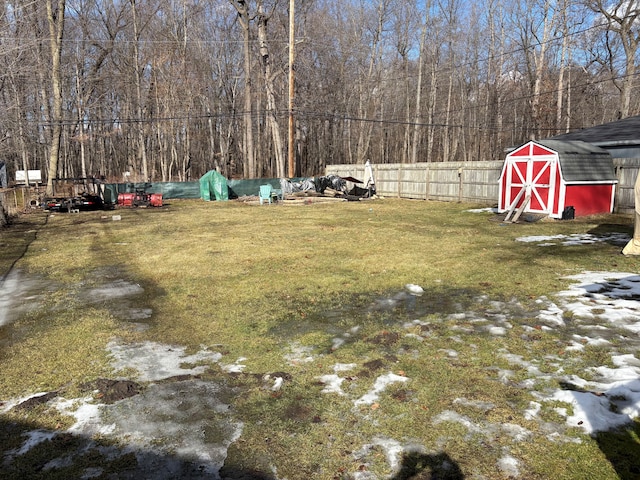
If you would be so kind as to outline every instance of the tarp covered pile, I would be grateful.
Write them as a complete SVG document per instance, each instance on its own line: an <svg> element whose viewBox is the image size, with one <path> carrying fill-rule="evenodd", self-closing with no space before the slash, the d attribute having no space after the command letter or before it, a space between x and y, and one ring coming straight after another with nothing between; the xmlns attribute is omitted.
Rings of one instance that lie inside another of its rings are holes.
<svg viewBox="0 0 640 480"><path fill-rule="evenodd" d="M200 196L203 200L208 201L215 199L216 201L229 200L229 191L226 177L214 170L211 170L201 177L199 181L200 183Z"/></svg>

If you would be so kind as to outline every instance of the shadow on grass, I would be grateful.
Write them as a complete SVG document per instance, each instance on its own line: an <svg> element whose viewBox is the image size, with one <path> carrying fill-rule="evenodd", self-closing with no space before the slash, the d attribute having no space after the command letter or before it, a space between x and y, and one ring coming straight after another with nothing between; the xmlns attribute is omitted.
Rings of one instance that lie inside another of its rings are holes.
<svg viewBox="0 0 640 480"><path fill-rule="evenodd" d="M319 330L338 335L345 329L363 323L378 324L382 327L401 324L407 321L435 314L446 315L463 312L471 306L477 304L477 298L483 291L467 288L448 288L439 286L427 290L419 296L413 295L402 289L375 296L366 293L346 295L338 299L331 299L307 305L298 303L293 297L286 307L287 313L283 315L281 320L269 330L269 334L279 338L296 336ZM282 298L276 297L273 303L282 302Z"/></svg>
<svg viewBox="0 0 640 480"><path fill-rule="evenodd" d="M601 450L613 467L621 480L636 480L640 478L640 423L636 422L626 428L620 429L614 431L598 432L594 436Z"/></svg>
<svg viewBox="0 0 640 480"><path fill-rule="evenodd" d="M10 421L0 417L0 477L4 480L67 480L71 478L116 478L120 480L220 479L225 480L273 480L272 475L255 469L238 469L231 466L220 466L195 458L184 458L177 454L165 454L161 452L136 449L129 446L116 446L108 442L66 432L43 429L34 424Z"/></svg>
<svg viewBox="0 0 640 480"><path fill-rule="evenodd" d="M403 456L402 465L398 474L391 479L394 480L463 480L464 476L457 463L450 458L449 455L443 452L435 454L424 454L413 452Z"/></svg>
<svg viewBox="0 0 640 480"><path fill-rule="evenodd" d="M576 392L574 397L575 401L585 413L585 420L596 430L591 436L597 442L600 449L615 470L620 480L635 480L640 479L640 421L628 417L629 424L607 430L599 430L606 427L607 415L620 415L618 425L627 420L627 416L618 412L633 402L628 396L635 392L640 384L640 380L635 380L615 387L616 392L611 391L606 393L594 392L580 388L568 382L560 382L561 389Z"/></svg>
<svg viewBox="0 0 640 480"><path fill-rule="evenodd" d="M5 238L14 238L21 239L17 241L14 249L12 245L14 242L10 241L8 245L4 244L3 249L8 258L0 263L0 268L4 264L8 265L0 270L0 287L16 265L26 254L30 246L36 239L40 228L44 227L48 222L50 216L46 215L42 222L37 224L31 221L27 221L20 219L10 222L8 227L3 228Z"/></svg>

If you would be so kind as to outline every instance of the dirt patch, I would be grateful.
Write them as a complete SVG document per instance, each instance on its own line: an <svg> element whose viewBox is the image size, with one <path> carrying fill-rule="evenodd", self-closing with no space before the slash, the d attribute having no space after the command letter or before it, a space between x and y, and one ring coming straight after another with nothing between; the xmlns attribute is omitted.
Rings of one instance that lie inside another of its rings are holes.
<svg viewBox="0 0 640 480"><path fill-rule="evenodd" d="M313 421L320 418L316 415L314 409L304 404L296 402L291 404L285 409L284 414L284 418L298 422L304 423L309 422L319 423L320 420Z"/></svg>
<svg viewBox="0 0 640 480"><path fill-rule="evenodd" d="M127 380L96 379L98 380L81 385L81 392L97 391L96 398L99 398L101 402L108 404L112 404L117 401L132 397L141 393L142 393L143 389L141 385L135 382Z"/></svg>
<svg viewBox="0 0 640 480"><path fill-rule="evenodd" d="M379 359L378 359L363 363L363 367L372 372L375 371L382 369L385 365L383 361Z"/></svg>
<svg viewBox="0 0 640 480"><path fill-rule="evenodd" d="M15 410L22 411L27 411L32 410L38 406L45 404L52 399L58 396L59 392L48 392L42 395L32 397L20 403L14 407Z"/></svg>
<svg viewBox="0 0 640 480"><path fill-rule="evenodd" d="M386 347L392 346L396 344L400 338L399 332L392 332L384 331L372 338L370 342L379 345L388 346Z"/></svg>

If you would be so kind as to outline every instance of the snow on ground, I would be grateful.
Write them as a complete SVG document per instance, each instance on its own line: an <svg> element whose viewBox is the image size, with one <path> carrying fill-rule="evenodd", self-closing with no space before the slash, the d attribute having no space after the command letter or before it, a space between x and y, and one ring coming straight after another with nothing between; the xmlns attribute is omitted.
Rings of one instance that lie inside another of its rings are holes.
<svg viewBox="0 0 640 480"><path fill-rule="evenodd" d="M484 207L486 208L471 209L467 210L467 212L474 213L499 213L498 209L495 207Z"/></svg>
<svg viewBox="0 0 640 480"><path fill-rule="evenodd" d="M354 406L367 405L373 405L379 398L380 394L386 390L388 386L394 383L404 383L408 381L408 378L390 372L376 378L374 385L365 395L354 401Z"/></svg>
<svg viewBox="0 0 640 480"><path fill-rule="evenodd" d="M15 319L19 315L37 306L39 297L38 290L43 287L39 282L25 278L21 271L17 269L13 269L4 277L0 277L0 327L9 323Z"/></svg>
<svg viewBox="0 0 640 480"><path fill-rule="evenodd" d="M581 442L572 429L578 429L588 434L621 426L640 416L640 338L640 275L621 272L584 272L568 278L573 284L550 299L543 297L537 300L537 314L538 328L550 331L572 328L566 351L578 355L588 346L609 346L615 337L617 348L611 352L611 365L589 368L580 376L564 374L563 364L567 359L551 355L543 360L556 371L542 371L540 358L527 358L504 349L497 353L528 376L517 385L530 391L532 400L527 408L507 424L474 421L456 409L476 409L486 414L496 406L460 397L440 413L434 412L433 423L452 422L463 426L472 435L509 437L514 444L530 440L534 433L518 424L518 420L537 423L549 440L557 442ZM68 433L123 442L128 445L126 451L135 453L140 470L166 471L168 475L159 478L196 478L203 473L215 479L226 457L227 448L241 436L243 424L234 417L228 399L232 397L219 385L192 377L214 367L226 372L243 372L247 358L241 356L232 364L220 364L221 354L206 349L190 354L182 347L150 342L126 345L114 340L107 345L115 374L134 371L134 380L150 383L142 393L109 405L101 403L92 396L72 399L57 398L49 404L76 419ZM514 323L509 314L523 308L516 299L503 303L479 296L476 301L483 305L482 312L462 311L447 315L446 319L468 323L464 329L501 336L506 335ZM377 436L354 453L357 460L366 464L375 447L383 449L390 471L397 474L403 453L424 452L424 445ZM365 395L350 398L355 410L365 416L382 401L382 394L390 385L410 383L411 379L391 371L370 379ZM336 363L317 380L323 385L322 394L350 397L341 386L351 371L360 365ZM315 347L292 342L283 353L283 362L293 368L302 367L320 356ZM4 458L5 463L61 433L33 430L25 436L23 444ZM504 448L495 468L507 477L519 478L523 463L512 450ZM388 310L395 305L405 305L422 292L422 287L410 283L398 295L375 303L374 309ZM111 291L124 298L139 294L138 286L125 282L113 282L90 292L94 299L102 298ZM0 325L7 321L8 297L27 294L18 290L16 277L7 277L1 285ZM429 337L429 322L414 320L403 323L409 337L424 341ZM580 241L577 236L523 237L517 240L542 244L552 241L565 245ZM551 401L566 405L553 409L565 419L564 425L542 420L542 413ZM359 327L354 327L333 339L333 350L341 348L347 340L359 334ZM513 383L514 371L495 368L498 381ZM68 458L52 459L45 468L55 468L73 461L70 453ZM274 377L271 391L287 388L281 377ZM354 478L371 479L377 478L370 472L352 472ZM5 400L2 414L24 400ZM453 348L443 352L454 360L460 354ZM86 472L87 478L102 474L94 469ZM610 235L606 241L623 241L621 237ZM586 244L595 241L593 236L582 236ZM448 468L446 454L442 459L443 468ZM463 342L459 336L453 336L452 341ZM198 473L193 475L193 465L197 465ZM123 454L112 449L111 455Z"/></svg>
<svg viewBox="0 0 640 480"><path fill-rule="evenodd" d="M98 436L104 440L124 441L128 446L123 450L110 449L109 454L115 457L132 451L137 457L137 466L131 477L148 478L148 472L158 472L152 478L215 478L226 457L227 448L240 437L244 425L233 417L231 406L221 399L229 396L220 385L188 376L200 374L208 367L204 364L189 369L183 365L207 362L209 366L219 360L221 355L204 349L192 355L186 355L184 348L148 342L139 344L124 345L114 341L107 345L113 359L114 370L132 369L137 372L136 379L153 382L139 394L108 405L100 403L91 395L84 398L67 399L59 397L49 403L52 407L76 419L74 424L66 432L88 438ZM60 432L45 432L37 430L29 433L23 445L5 458L5 462L16 456L22 455L38 444L56 436ZM70 464L73 460L71 452L68 458L51 459L44 470ZM162 381L178 376L180 381ZM98 476L103 472L99 471L92 476Z"/></svg>
<svg viewBox="0 0 640 480"><path fill-rule="evenodd" d="M536 243L540 246L569 246L582 245L606 242L624 247L631 238L627 233L615 233L599 234L582 233L580 234L562 235L562 234L550 236L525 236L516 238L516 241L528 243Z"/></svg>
<svg viewBox="0 0 640 480"><path fill-rule="evenodd" d="M136 380L147 381L156 381L180 375L197 375L206 371L207 365L201 365L190 368L184 368L184 364L195 364L205 362L214 363L219 361L223 355L204 349L192 355L186 355L184 347L179 347L150 342L141 343L132 345L122 345L113 340L106 346L113 360L112 365L116 371L128 368L134 368L138 373Z"/></svg>
<svg viewBox="0 0 640 480"><path fill-rule="evenodd" d="M640 331L640 305L636 299L640 299L640 276L632 273L616 272L586 272L566 278L576 282L566 290L558 294L559 304L552 306L555 325L562 326L565 322L560 320L564 312L570 312L575 323L589 330L588 335L578 336L579 343L573 342L570 349L579 349L581 344L601 345L609 343L608 339L601 337L602 333L614 327L630 331L627 336L617 334L620 342L636 352L640 350L640 341L637 336ZM561 401L570 405L572 413L566 412L567 424L590 433L607 430L626 424L640 416L640 361L633 353L617 354L613 352L611 357L614 368L604 366L591 368L585 372L587 379L571 375L567 380L572 389L558 389L549 393L536 393L539 401ZM518 358L509 358L509 362L527 367L534 377L539 376L535 363ZM536 417L537 411L528 410L528 418ZM550 315L546 313L541 319L548 320Z"/></svg>

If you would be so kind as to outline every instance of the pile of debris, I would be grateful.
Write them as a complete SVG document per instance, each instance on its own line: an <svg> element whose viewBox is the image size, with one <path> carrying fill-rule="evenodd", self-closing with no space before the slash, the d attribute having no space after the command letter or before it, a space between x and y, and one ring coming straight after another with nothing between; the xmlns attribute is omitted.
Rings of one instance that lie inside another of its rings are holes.
<svg viewBox="0 0 640 480"><path fill-rule="evenodd" d="M349 201L357 201L368 198L372 198L376 193L374 184L369 183L369 188L363 188L356 186L364 182L352 177L342 177L335 175L329 175L325 176L313 177L294 182L282 177L280 181L283 196L303 197L314 196L325 196L337 198ZM350 191L347 186L347 181L355 184Z"/></svg>

